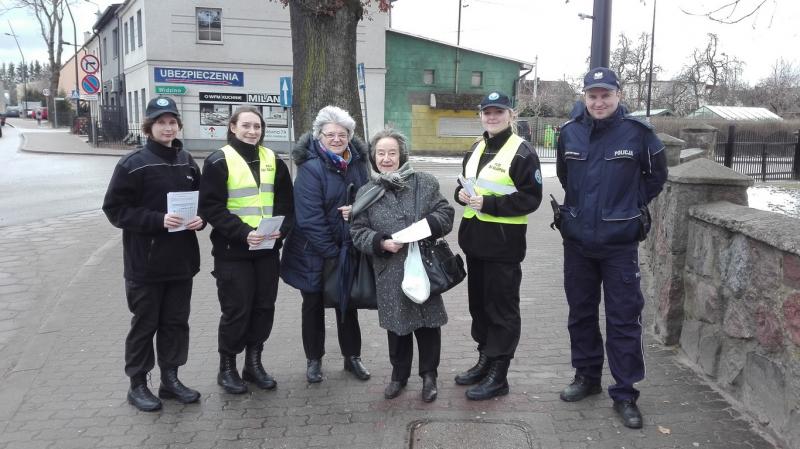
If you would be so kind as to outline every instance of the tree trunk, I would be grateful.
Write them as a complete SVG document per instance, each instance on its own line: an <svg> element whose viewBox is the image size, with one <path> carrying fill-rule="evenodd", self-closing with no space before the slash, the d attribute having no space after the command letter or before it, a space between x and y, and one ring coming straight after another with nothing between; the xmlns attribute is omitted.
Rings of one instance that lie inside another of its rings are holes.
<svg viewBox="0 0 800 449"><path fill-rule="evenodd" d="M293 54L293 123L296 137L309 130L319 110L328 105L338 106L348 111L356 122L355 133L363 137L362 115L357 83L356 62L356 31L363 14L363 8L359 0L345 0L339 9L328 14L310 10L306 5L311 4L321 6L330 2L325 0L311 1L289 1L292 36Z"/></svg>

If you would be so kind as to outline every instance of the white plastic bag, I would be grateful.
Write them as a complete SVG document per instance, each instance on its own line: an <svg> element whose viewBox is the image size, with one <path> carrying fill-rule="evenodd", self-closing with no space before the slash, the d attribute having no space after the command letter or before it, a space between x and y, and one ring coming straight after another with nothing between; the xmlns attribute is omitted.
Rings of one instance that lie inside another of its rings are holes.
<svg viewBox="0 0 800 449"><path fill-rule="evenodd" d="M418 304L424 303L430 295L430 283L422 261L420 250L417 242L413 242L409 244L408 252L404 266L404 275L401 286L404 293L409 299Z"/></svg>

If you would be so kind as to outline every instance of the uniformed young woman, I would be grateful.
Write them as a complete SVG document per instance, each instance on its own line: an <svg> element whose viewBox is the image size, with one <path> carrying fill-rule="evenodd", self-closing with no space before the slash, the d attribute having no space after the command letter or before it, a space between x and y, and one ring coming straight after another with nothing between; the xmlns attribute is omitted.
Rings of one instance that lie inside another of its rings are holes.
<svg viewBox="0 0 800 449"><path fill-rule="evenodd" d="M213 227L211 234L214 269L212 273L216 279L221 312L218 334L218 349L220 356L218 383L228 393L239 394L247 392L246 380L263 389L275 389L276 381L263 367L261 359L264 344L272 330L279 275L279 251L282 239L293 222L293 189L290 174L284 162L277 157L273 151L261 145L264 135L265 123L259 111L255 107L246 106L238 108L230 118L227 136L228 145L214 152L205 160L200 195L200 206L202 214ZM274 216L285 216L281 229L269 235L261 235L255 231L262 219ZM273 249L249 250L266 239L276 239ZM244 367L241 378L236 367L236 355L245 350Z"/></svg>
<svg viewBox="0 0 800 449"><path fill-rule="evenodd" d="M200 171L190 154L182 149L182 142L176 137L182 127L175 101L166 97L156 97L147 104L142 130L148 139L143 147L123 157L115 168L103 204L103 210L111 223L123 231L124 278L128 306L133 315L125 346L125 372L130 378L129 402L143 412L159 410L163 403L148 389L146 376L154 366L156 355L161 374L160 397L176 399L183 403L197 402L201 393L182 384L178 377L178 367L186 363L188 354L190 302L193 276L199 271L200 258L196 232L205 225L199 215L185 221L178 215L167 213L167 196L168 192L196 191L200 183ZM168 232L182 225L187 229L182 231ZM157 339L155 355L153 349L153 336Z"/></svg>
<svg viewBox="0 0 800 449"><path fill-rule="evenodd" d="M499 92L492 92L483 99L480 105L480 116L484 132L482 138L474 144L463 160L463 176L474 190L474 195L469 194L467 185L456 188L455 199L465 207L459 230L459 244L467 258L469 308L472 319L471 334L477 345L479 355L476 365L455 377L457 385L474 385L466 391L467 399L483 400L508 393L507 372L519 341L521 328L520 307L521 262L526 254L527 215L538 209L542 196L542 179L538 157L531 145L513 132L514 114L509 97Z"/></svg>

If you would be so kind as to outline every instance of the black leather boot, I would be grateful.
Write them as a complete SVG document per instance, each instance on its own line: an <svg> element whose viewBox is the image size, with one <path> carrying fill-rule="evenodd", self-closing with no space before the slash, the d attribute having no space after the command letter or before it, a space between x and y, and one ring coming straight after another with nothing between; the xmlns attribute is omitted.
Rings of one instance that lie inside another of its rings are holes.
<svg viewBox="0 0 800 449"><path fill-rule="evenodd" d="M307 371L306 375L308 383L318 383L323 381L323 374L321 368L321 359L308 359L307 362Z"/></svg>
<svg viewBox="0 0 800 449"><path fill-rule="evenodd" d="M364 381L369 380L371 376L369 372L364 365L360 357L361 356L346 356L344 359L344 369L350 372L357 378Z"/></svg>
<svg viewBox="0 0 800 449"><path fill-rule="evenodd" d="M227 393L236 394L243 394L248 390L246 385L241 378L236 368L236 356L232 355L220 354L220 367L217 382Z"/></svg>
<svg viewBox="0 0 800 449"><path fill-rule="evenodd" d="M245 365L243 369L242 376L245 381L252 382L256 384L259 388L269 390L275 389L277 384L273 377L266 372L261 361L261 357L263 346L257 346L253 347L247 347L245 355Z"/></svg>
<svg viewBox="0 0 800 449"><path fill-rule="evenodd" d="M437 375L431 372L427 372L422 376L423 382L423 386L421 394L422 400L427 403L433 402L437 397L438 393L437 384Z"/></svg>
<svg viewBox="0 0 800 449"><path fill-rule="evenodd" d="M624 426L633 429L640 429L643 425L643 418L634 400L624 400L620 401L614 401L613 408L622 419Z"/></svg>
<svg viewBox="0 0 800 449"><path fill-rule="evenodd" d="M461 385L472 385L478 383L485 377L489 370L489 359L483 352L479 352L479 357L477 363L466 371L457 375L455 379L456 384Z"/></svg>
<svg viewBox="0 0 800 449"><path fill-rule="evenodd" d="M384 393L384 397L387 399L392 399L398 396L407 385L407 379L402 380L392 380L386 387Z"/></svg>
<svg viewBox="0 0 800 449"><path fill-rule="evenodd" d="M507 380L507 372L510 365L510 360L495 360L490 363L489 373L477 384L466 391L466 397L471 400L486 400L494 397L508 394L509 390L509 386Z"/></svg>
<svg viewBox="0 0 800 449"><path fill-rule="evenodd" d="M565 388L560 394L560 399L567 402L574 402L579 401L587 397L587 396L601 393L603 390L599 380L595 380L582 375L576 375L572 383Z"/></svg>
<svg viewBox="0 0 800 449"><path fill-rule="evenodd" d="M162 404L160 400L152 394L147 385L146 376L142 374L131 377L131 383L130 388L127 394L127 399L129 403L137 408L138 410L147 412L160 410L162 408Z"/></svg>
<svg viewBox="0 0 800 449"><path fill-rule="evenodd" d="M201 394L195 390L187 387L178 379L178 367L162 370L161 375L161 384L158 391L158 396L163 399L175 399L184 404L193 403L199 400Z"/></svg>

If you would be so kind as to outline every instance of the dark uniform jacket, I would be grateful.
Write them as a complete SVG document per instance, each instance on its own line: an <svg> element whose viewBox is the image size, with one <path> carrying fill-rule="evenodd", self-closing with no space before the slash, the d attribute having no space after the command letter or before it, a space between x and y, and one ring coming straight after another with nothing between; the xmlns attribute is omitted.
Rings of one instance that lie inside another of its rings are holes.
<svg viewBox="0 0 800 449"><path fill-rule="evenodd" d="M518 263L524 259L526 251L526 240L527 224L507 224L481 221L477 216L468 219L462 218L458 237L459 245L467 256L495 262ZM500 196L484 196L483 205L481 211L496 216L518 216L530 214L539 207L542 197L542 177L538 155L528 142L524 141L519 147L511 163L509 173L518 192ZM478 173L487 163L493 159L512 134L512 129L508 129L490 138L485 132L483 138L487 143L478 165ZM466 168L466 164L479 142L476 142L465 156L462 163L462 174ZM458 198L460 186L455 191L454 199L460 204L464 205Z"/></svg>
<svg viewBox="0 0 800 449"><path fill-rule="evenodd" d="M248 235L254 228L244 222L227 208L228 194L227 184L228 170L224 152L220 148L206 158L203 169L203 181L200 187L200 206L201 214L213 228L210 236L212 244L212 257L228 260L252 259L266 256L271 252L279 251L283 237L276 242L274 248L250 251L246 240ZM290 231L293 221L293 188L290 174L286 164L276 155L276 170L274 186L273 216L285 216L280 231L284 237ZM233 137L230 144L242 157L247 163L253 175L256 185L260 185L260 163L256 146L241 141Z"/></svg>
<svg viewBox="0 0 800 449"><path fill-rule="evenodd" d="M200 183L200 170L190 154L182 149L182 144L178 139L173 140L172 149L148 139L145 146L123 157L116 166L104 199L103 210L111 223L123 231L124 277L129 280L140 282L155 282L172 280L189 279L199 271L200 258L197 237L194 231L169 232L164 226L164 219L167 209L167 192L198 190Z"/></svg>
<svg viewBox="0 0 800 449"><path fill-rule="evenodd" d="M647 123L625 116L625 109L621 105L612 116L598 121L591 117L585 107L571 120L562 126L559 138L557 154L557 174L565 193L564 204L561 208L561 233L564 238L595 247L635 243L644 238L649 228L649 214L645 206L661 191L667 175L666 157L663 150L664 146Z"/></svg>
<svg viewBox="0 0 800 449"><path fill-rule="evenodd" d="M322 292L322 271L325 258L338 257L343 242L350 240L349 225L345 223L338 207L351 204L358 189L368 182L369 177L367 145L357 137L350 141L351 159L346 170L341 170L334 166L327 157L321 154L316 141L309 132L300 138L292 152L292 157L297 167L297 174L295 182L295 202L296 224L286 242L281 261L281 278L288 284L304 292ZM349 191L353 197L348 198Z"/></svg>

